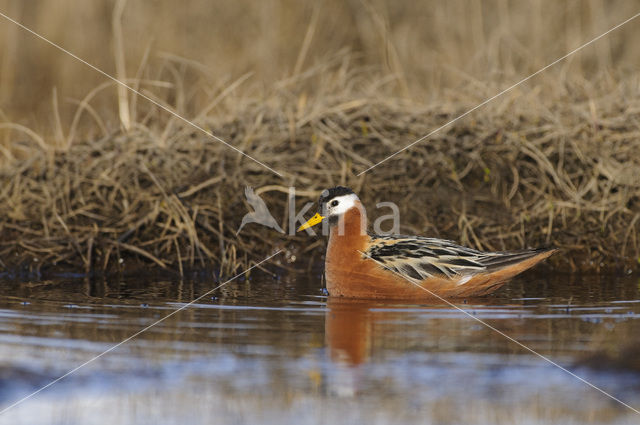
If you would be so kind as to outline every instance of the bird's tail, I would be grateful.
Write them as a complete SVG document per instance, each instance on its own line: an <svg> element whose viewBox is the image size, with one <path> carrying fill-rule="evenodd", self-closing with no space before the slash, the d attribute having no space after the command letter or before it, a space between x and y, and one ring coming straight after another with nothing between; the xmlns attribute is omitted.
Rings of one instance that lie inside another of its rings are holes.
<svg viewBox="0 0 640 425"><path fill-rule="evenodd" d="M539 248L535 249L529 249L514 251L498 252L481 259L478 262L485 266L489 272L497 271L518 264L527 265L527 267L522 269L522 271L530 267L547 258L559 250L555 248ZM536 260L534 261L527 261L529 260Z"/></svg>
<svg viewBox="0 0 640 425"><path fill-rule="evenodd" d="M492 257L484 260L487 267L487 271L475 275L466 283L458 288L457 296L481 296L492 292L504 284L507 280L532 267L558 251L557 249L543 248L537 249L496 253Z"/></svg>

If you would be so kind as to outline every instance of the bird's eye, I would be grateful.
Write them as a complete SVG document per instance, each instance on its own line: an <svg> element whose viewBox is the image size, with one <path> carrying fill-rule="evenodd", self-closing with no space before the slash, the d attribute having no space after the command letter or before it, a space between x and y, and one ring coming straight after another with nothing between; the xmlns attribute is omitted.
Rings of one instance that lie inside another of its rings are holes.
<svg viewBox="0 0 640 425"><path fill-rule="evenodd" d="M337 206L340 203L336 200L334 200L329 204L333 207Z"/></svg>

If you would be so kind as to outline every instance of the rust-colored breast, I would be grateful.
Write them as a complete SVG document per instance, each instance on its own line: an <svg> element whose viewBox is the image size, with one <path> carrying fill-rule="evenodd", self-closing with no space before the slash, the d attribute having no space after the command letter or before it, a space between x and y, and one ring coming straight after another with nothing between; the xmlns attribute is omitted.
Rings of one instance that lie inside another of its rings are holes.
<svg viewBox="0 0 640 425"><path fill-rule="evenodd" d="M424 296L424 291L405 279L385 269L374 261L363 256L362 252L366 252L370 242L370 237L360 229L366 229L366 219L362 208L353 208L345 213L343 231L336 225L331 228L325 263L325 271L328 293L334 296L340 296L360 298L411 298L417 296Z"/></svg>

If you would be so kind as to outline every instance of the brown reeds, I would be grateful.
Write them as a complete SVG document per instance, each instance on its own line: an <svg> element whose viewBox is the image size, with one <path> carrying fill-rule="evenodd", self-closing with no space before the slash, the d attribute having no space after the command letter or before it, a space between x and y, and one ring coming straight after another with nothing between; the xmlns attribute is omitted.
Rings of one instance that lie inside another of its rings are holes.
<svg viewBox="0 0 640 425"><path fill-rule="evenodd" d="M640 177L637 105L622 100L627 89L621 82L618 95L608 94L597 112L578 97L550 110L517 106L512 96L497 103L475 119L462 121L361 176L356 175L401 146L454 117L469 104L443 113L433 106L419 108L391 98L339 96L292 110L288 97L273 93L268 104L249 101L226 122L201 121L225 140L285 175L284 179L183 123L165 123L161 132L152 121L129 132L117 132L92 140L76 141L67 149L55 150L14 132L14 143L3 168L0 208L2 238L0 256L5 267L68 265L84 269L108 269L135 259L158 267L177 269L221 265L227 273L280 247L287 248L304 265L310 243L320 253L323 246L306 237L285 237L270 229L248 224L236 238L235 233L247 208L242 189L251 184L286 230L287 186L317 193L329 185L344 184L353 187L375 215L374 203L393 200L400 206L403 232L451 238L482 249L511 249L526 246L555 245L565 252L556 261L574 269L632 265L640 253L638 237ZM298 204L316 199L298 196ZM506 117L503 108L510 103L512 108Z"/></svg>
<svg viewBox="0 0 640 425"><path fill-rule="evenodd" d="M637 77L623 70L600 69L594 62L613 63L610 53L635 60L614 40L592 60L566 64L507 94L360 177L358 173L500 91L533 65L522 66L523 55L504 57L504 39L472 19L468 32L496 36L487 42L500 65L489 78L471 77L460 67L439 63L419 71L437 80L424 82L408 71L405 46L414 46L415 37L404 46L390 30L390 12L410 18L407 4L391 12L368 2L361 12L370 18L369 27L359 21L362 45L318 57L317 37L330 39L322 27L322 11L312 8L302 27L299 49L292 56L292 71L266 85L250 72L222 83L208 74L207 68L171 54L152 59L146 48L137 71L125 73L121 62L118 75L135 75L126 83L281 173L282 178L145 100L118 92L111 81L99 84L65 113L54 96L53 132L34 131L14 121L1 124L0 263L4 269L56 267L90 270L117 270L150 266L182 272L190 268L213 267L227 275L283 247L282 267L305 268L323 253L323 241L301 236L287 236L251 223L235 236L243 215L249 211L242 192L246 185L254 187L284 229L288 230L287 187L296 186L298 208L326 187L338 184L349 185L360 195L373 217L377 201L394 201L401 209L402 232L449 238L482 249L497 250L544 245L558 246L564 254L553 257L554 264L568 270L637 268L640 251L640 104ZM376 64L366 55L380 46L375 41L384 40ZM547 30L546 22L536 21L541 35ZM415 87L432 88L444 84L431 94Z"/></svg>

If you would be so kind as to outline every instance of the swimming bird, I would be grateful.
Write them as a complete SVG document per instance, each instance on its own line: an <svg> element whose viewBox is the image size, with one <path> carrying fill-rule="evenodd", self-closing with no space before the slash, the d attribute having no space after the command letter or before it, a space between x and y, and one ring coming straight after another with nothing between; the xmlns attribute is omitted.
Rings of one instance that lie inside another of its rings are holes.
<svg viewBox="0 0 640 425"><path fill-rule="evenodd" d="M384 236L368 233L366 212L358 196L349 188L339 186L323 191L319 199L319 211L297 230L303 230L327 220L329 227L329 238L325 261L325 276L329 295L355 298L402 299L456 298L480 296L488 294L499 288L509 279L552 255L557 249L542 248L500 252L485 252L462 246L448 240L418 236L394 235Z"/></svg>

